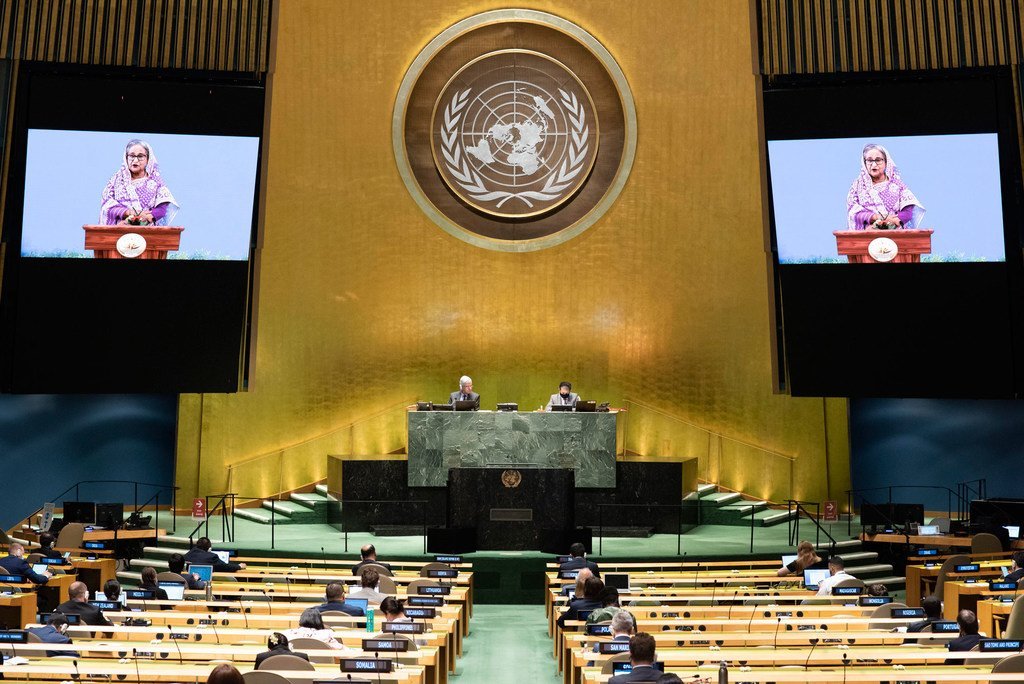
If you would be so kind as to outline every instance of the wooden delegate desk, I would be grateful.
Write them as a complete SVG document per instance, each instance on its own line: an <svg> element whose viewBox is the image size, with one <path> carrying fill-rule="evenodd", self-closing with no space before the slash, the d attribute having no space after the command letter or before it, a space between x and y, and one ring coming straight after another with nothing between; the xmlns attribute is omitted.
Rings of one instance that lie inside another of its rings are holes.
<svg viewBox="0 0 1024 684"><path fill-rule="evenodd" d="M874 534L862 533L858 536L862 542L887 543L901 545L921 545L941 547L972 547L971 537L965 537L949 535L907 535L891 533L880 533Z"/></svg>
<svg viewBox="0 0 1024 684"><path fill-rule="evenodd" d="M35 593L30 592L15 594L0 594L0 627L7 629L20 629L35 621L37 599Z"/></svg>
<svg viewBox="0 0 1024 684"><path fill-rule="evenodd" d="M29 664L16 666L0 665L0 672L6 681L36 682L47 679L65 681L80 680L148 682L192 682L196 684L205 684L212 668L210 664L193 665L173 663L166 660L157 662L140 659L126 662L103 660L76 660L73 664L70 659L33 659ZM339 675L337 663L314 664L315 671L287 671L287 679L294 684L311 684L315 680L335 680ZM383 684L417 684L423 681L424 673L421 667L405 667L389 673L373 674L373 681ZM253 670L251 666L238 668L243 673Z"/></svg>
<svg viewBox="0 0 1024 684"><path fill-rule="evenodd" d="M974 583L947 580L944 584L943 591L943 617L948 620L956 620L958 612L963 609L976 611L977 604L982 597L995 598L1002 596L1010 596L1021 595L1017 592L1011 591L990 591L988 581L981 581Z"/></svg>
<svg viewBox="0 0 1024 684"><path fill-rule="evenodd" d="M914 607L920 606L928 587L933 586L937 578L942 563L937 563L931 566L920 564L906 566L906 605ZM1007 560L973 561L978 563L980 567L979 573L974 573L972 576L997 578L1000 574L999 567L1009 567L1011 561Z"/></svg>
<svg viewBox="0 0 1024 684"><path fill-rule="evenodd" d="M750 669L735 666L729 667L729 677L739 681L761 684L774 683L805 682L812 681L816 684L852 684L858 682L906 682L910 681L953 682L960 684L1021 681L1020 673L991 674L992 665L945 666L933 665L903 669L896 669L891 666L830 667L823 669L786 666L778 668L767 667ZM682 681L716 681L718 674L718 660L699 668L669 667L667 671L678 675ZM598 668L587 668L583 673L582 684L605 684L613 676L602 674Z"/></svg>
<svg viewBox="0 0 1024 684"><path fill-rule="evenodd" d="M994 638L1001 638L1005 623L1013 607L1013 602L1006 602L996 599L982 599L977 602L976 611L979 627L979 631Z"/></svg>
<svg viewBox="0 0 1024 684"><path fill-rule="evenodd" d="M166 529L109 530L105 529L95 529L83 533L83 541L131 541L147 539L155 539L166 535ZM32 530L25 529L22 534L26 540L37 543L39 534ZM31 549L27 549L27 553L31 553Z"/></svg>
<svg viewBox="0 0 1024 684"><path fill-rule="evenodd" d="M117 561L112 558L105 558L93 560L71 558L71 566L77 574L78 579L84 582L89 589L91 596L96 591L101 591L105 583L109 580L116 579ZM66 568L67 566L56 566Z"/></svg>

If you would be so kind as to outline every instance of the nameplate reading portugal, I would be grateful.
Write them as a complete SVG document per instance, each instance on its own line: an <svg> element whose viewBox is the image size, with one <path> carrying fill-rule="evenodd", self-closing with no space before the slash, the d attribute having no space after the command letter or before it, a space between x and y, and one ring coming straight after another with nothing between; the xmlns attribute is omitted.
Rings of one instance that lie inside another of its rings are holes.
<svg viewBox="0 0 1024 684"><path fill-rule="evenodd" d="M950 620L948 621L937 621L932 623L932 633L959 633L959 624L955 621Z"/></svg>
<svg viewBox="0 0 1024 684"><path fill-rule="evenodd" d="M360 672L391 673L393 665L392 660L383 659L356 658L354 659L345 659L341 660L341 672Z"/></svg>

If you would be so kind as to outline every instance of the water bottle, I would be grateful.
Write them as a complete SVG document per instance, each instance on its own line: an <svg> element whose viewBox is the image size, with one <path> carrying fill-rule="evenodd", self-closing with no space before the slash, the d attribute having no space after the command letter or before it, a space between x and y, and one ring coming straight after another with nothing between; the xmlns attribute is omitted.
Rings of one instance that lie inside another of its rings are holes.
<svg viewBox="0 0 1024 684"><path fill-rule="evenodd" d="M718 684L728 684L728 669L725 661L722 661L720 665L718 677Z"/></svg>
<svg viewBox="0 0 1024 684"><path fill-rule="evenodd" d="M374 609L368 607L366 610L366 631L369 633L373 633L375 630L375 620Z"/></svg>

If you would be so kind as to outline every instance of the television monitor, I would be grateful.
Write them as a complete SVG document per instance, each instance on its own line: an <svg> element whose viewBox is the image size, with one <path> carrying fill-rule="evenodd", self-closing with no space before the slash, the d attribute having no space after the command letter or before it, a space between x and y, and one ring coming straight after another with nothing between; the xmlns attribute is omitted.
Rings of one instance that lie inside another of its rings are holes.
<svg viewBox="0 0 1024 684"><path fill-rule="evenodd" d="M832 575L828 569L806 569L804 572L804 581L805 587L809 590L817 590L819 584Z"/></svg>
<svg viewBox="0 0 1024 684"><path fill-rule="evenodd" d="M96 503L96 524L106 529L117 529L121 527L124 521L124 504L120 503Z"/></svg>
<svg viewBox="0 0 1024 684"><path fill-rule="evenodd" d="M168 600L177 601L183 600L186 587L184 583L173 581L159 581L158 586L163 589L167 595Z"/></svg>
<svg viewBox="0 0 1024 684"><path fill-rule="evenodd" d="M455 411L474 411L479 409L479 400L458 400L454 402L453 409Z"/></svg>
<svg viewBox="0 0 1024 684"><path fill-rule="evenodd" d="M96 504L92 502L65 501L63 504L63 520L67 523L95 524L96 520Z"/></svg>

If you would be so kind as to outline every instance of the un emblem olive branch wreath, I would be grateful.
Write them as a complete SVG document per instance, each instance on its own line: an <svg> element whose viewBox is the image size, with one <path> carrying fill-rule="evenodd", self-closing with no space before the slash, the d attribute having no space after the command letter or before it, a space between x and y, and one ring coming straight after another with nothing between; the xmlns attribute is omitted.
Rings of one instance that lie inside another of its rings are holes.
<svg viewBox="0 0 1024 684"><path fill-rule="evenodd" d="M541 191L526 191L515 193L504 191L493 191L485 186L483 178L470 164L463 152L458 129L463 111L469 102L470 89L455 93L445 109L441 134L443 155L449 172L473 200L484 202L497 201L496 209L511 199L518 199L531 208L535 205L529 200L542 201L556 200L567 189L584 168L589 150L589 126L586 121L585 109L574 93L559 89L562 106L567 110L571 128L568 143L568 152L557 172L549 175Z"/></svg>

